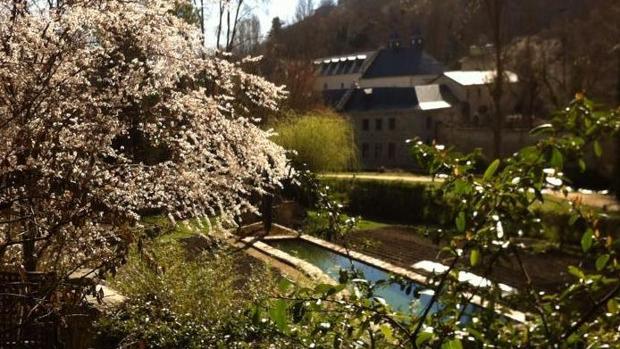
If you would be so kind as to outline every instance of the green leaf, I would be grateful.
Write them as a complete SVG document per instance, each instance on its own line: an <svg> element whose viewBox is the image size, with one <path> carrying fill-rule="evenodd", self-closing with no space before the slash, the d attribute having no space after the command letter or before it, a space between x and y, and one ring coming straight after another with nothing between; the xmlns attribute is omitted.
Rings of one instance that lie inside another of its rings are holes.
<svg viewBox="0 0 620 349"><path fill-rule="evenodd" d="M470 187L468 183L460 179L459 179L454 182L454 192L456 195L460 195L465 194L470 192Z"/></svg>
<svg viewBox="0 0 620 349"><path fill-rule="evenodd" d="M500 160L498 159L497 159L491 163L485 172L483 178L486 180L488 180L494 176L500 164Z"/></svg>
<svg viewBox="0 0 620 349"><path fill-rule="evenodd" d="M609 254L606 254L599 256L596 261L595 264L597 271L602 271L605 267L610 258L610 256Z"/></svg>
<svg viewBox="0 0 620 349"><path fill-rule="evenodd" d="M444 343L441 347L441 349L463 349L463 347L461 341L458 339L454 339Z"/></svg>
<svg viewBox="0 0 620 349"><path fill-rule="evenodd" d="M586 163L583 159L579 159L578 162L579 167L581 172L585 172L587 167L586 164Z"/></svg>
<svg viewBox="0 0 620 349"><path fill-rule="evenodd" d="M458 231L462 233L463 232L465 231L466 225L466 221L465 214L462 210L458 215L456 219L456 226Z"/></svg>
<svg viewBox="0 0 620 349"><path fill-rule="evenodd" d="M292 284L292 282L286 278L284 276L278 283L278 288L280 292L285 293L289 290Z"/></svg>
<svg viewBox="0 0 620 349"><path fill-rule="evenodd" d="M618 313L620 310L620 304L614 299L610 299L607 303L607 309L609 313L614 314Z"/></svg>
<svg viewBox="0 0 620 349"><path fill-rule="evenodd" d="M594 141L594 152L597 157L601 157L603 152L602 146L601 145L599 141Z"/></svg>
<svg viewBox="0 0 620 349"><path fill-rule="evenodd" d="M553 167L558 168L563 168L564 158L562 154L557 148L553 148L551 156L550 163Z"/></svg>
<svg viewBox="0 0 620 349"><path fill-rule="evenodd" d="M580 268L573 266L569 266L568 268L568 272L572 275L580 279L585 279L585 276L583 272Z"/></svg>
<svg viewBox="0 0 620 349"><path fill-rule="evenodd" d="M390 325L386 324L384 324L380 326L380 330L386 340L391 341L394 339L393 333L393 329Z"/></svg>
<svg viewBox="0 0 620 349"><path fill-rule="evenodd" d="M553 131L553 125L551 124L545 124L538 126L531 130L530 133L530 134L535 135L541 134Z"/></svg>
<svg viewBox="0 0 620 349"><path fill-rule="evenodd" d="M471 251L470 256L470 263L472 267L474 267L478 265L480 261L480 251L477 249L475 249Z"/></svg>
<svg viewBox="0 0 620 349"><path fill-rule="evenodd" d="M269 314L271 319L275 323L279 330L283 332L287 330L287 303L283 300L276 300L271 306L269 310Z"/></svg>
<svg viewBox="0 0 620 349"><path fill-rule="evenodd" d="M331 292L334 286L329 284L320 284L316 286L315 285L314 291L317 293L323 294L327 294Z"/></svg>
<svg viewBox="0 0 620 349"><path fill-rule="evenodd" d="M581 245L583 252L587 252L591 249L594 235L592 230L588 229L583 235L581 239Z"/></svg>
<svg viewBox="0 0 620 349"><path fill-rule="evenodd" d="M580 217L576 214L572 214L569 219L569 224L570 226L574 226L574 225Z"/></svg>
<svg viewBox="0 0 620 349"><path fill-rule="evenodd" d="M433 333L427 332L421 332L416 339L416 346L419 347L431 340L433 336Z"/></svg>

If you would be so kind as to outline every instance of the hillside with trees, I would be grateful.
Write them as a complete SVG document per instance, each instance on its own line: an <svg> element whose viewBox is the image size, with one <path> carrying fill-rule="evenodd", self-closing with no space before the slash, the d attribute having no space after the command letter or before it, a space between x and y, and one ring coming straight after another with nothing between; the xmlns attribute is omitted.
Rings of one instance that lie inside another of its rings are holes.
<svg viewBox="0 0 620 349"><path fill-rule="evenodd" d="M285 25L279 18L274 20L269 36L259 52L265 56L264 74L273 80L287 82L296 77L295 85L302 85L298 80L303 77L301 62L308 64L313 59L327 56L373 50L386 45L389 36L397 32L405 42L414 33L421 32L425 38L425 49L449 69L460 68L460 60L469 54L472 46L499 45L508 69L516 71L531 88L532 94L530 104L533 109L555 108L568 102L576 91L585 90L598 101L610 104L617 103L620 75L620 29L617 23L620 13L620 3L612 0L494 0L455 0L439 1L417 0L340 0L337 4L327 1L310 15L298 17L298 22ZM499 32L498 38L493 37L495 30Z"/></svg>

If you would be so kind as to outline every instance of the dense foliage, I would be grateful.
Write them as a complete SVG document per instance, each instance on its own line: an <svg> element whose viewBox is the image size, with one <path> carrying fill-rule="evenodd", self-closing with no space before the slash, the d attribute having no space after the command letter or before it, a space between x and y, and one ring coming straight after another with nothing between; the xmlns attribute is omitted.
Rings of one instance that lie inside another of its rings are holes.
<svg viewBox="0 0 620 349"><path fill-rule="evenodd" d="M251 262L245 254L233 255L221 250L215 255L205 251L187 252L177 240L150 242L140 250L132 249L127 263L109 283L129 299L121 307L110 311L98 324L99 345L114 347L141 343L156 348L196 348L215 347L230 348L244 343L257 345L262 341L257 330L251 330L251 309L255 303L264 302L276 287L276 279L265 267Z"/></svg>
<svg viewBox="0 0 620 349"><path fill-rule="evenodd" d="M318 293L305 290L291 290L288 296L272 305L286 310L292 316L281 330L308 345L331 347L403 347L426 348L497 347L503 348L554 347L586 347L595 348L614 347L620 340L620 288L618 250L618 240L599 229L599 213L574 202L570 206L570 228L579 232L582 263L567 268L573 280L556 293L536 291L531 284L517 293L509 293L492 280L466 285L459 280L460 272L473 272L485 277L500 263L508 258L519 264L523 279L530 280L528 268L521 262L520 256L525 246L518 242L523 235L544 236L541 213L534 204L545 204L543 189L563 190L565 184L562 169L566 161L573 160L584 166L583 156L590 149L601 156L600 138L620 131L620 117L616 112L597 111L592 103L579 96L568 108L557 115L553 124L545 125L532 132L546 135L537 145L525 148L510 158L492 162L482 176L475 174L472 156L455 154L444 147L415 144L414 155L434 174L445 178L440 188L444 198L453 208L453 228L449 232L445 270L436 270L436 275L428 280L427 289L413 289L414 301L410 317L392 312L372 291L386 282L403 282L398 280L370 283L355 273L343 272L341 280L350 284L352 294L345 302L332 297L341 288L325 286ZM507 307L524 311L522 321L511 320L499 314L511 312ZM462 321L471 302L485 306L471 315L471 321ZM420 307L421 295L431 295L430 303ZM308 334L300 330L308 326L315 330Z"/></svg>
<svg viewBox="0 0 620 349"><path fill-rule="evenodd" d="M589 147L600 155L599 137L620 131L620 116L612 112L598 112L588 100L577 99L568 109L557 115L554 124L544 125L533 132L544 132L546 137L536 145L524 149L509 159L492 161L482 176L475 173L471 156L455 154L444 147L419 143L414 146L414 153L423 165L444 179L438 189L452 208L452 228L441 235L447 242L443 250L445 266L431 275L423 285L399 278L370 282L356 269L341 270L339 285L320 285L310 288L296 286L284 281L246 310L233 325L234 331L227 327L225 331L238 347L274 346L280 348L314 347L319 348L438 348L445 349L471 347L522 348L545 347L571 348L576 347L602 348L615 346L620 340L620 292L618 240L600 230L597 212L580 206L578 201L570 204L570 227L581 234L580 247L583 254L582 263L567 268L573 280L556 292L540 292L529 283L517 293L509 292L499 284L488 280L464 284L458 275L465 271L487 277L496 266L507 258L519 264L523 278L530 280L528 268L519 258L525 247L519 241L524 234L544 236L541 213L535 204L544 204L547 197L541 193L546 188L562 191L564 187L563 164L569 160L579 160ZM378 288L395 283L412 296L411 313L394 312L375 292ZM342 208L326 196L318 202L322 212L335 217L343 217ZM139 301L136 312L125 313L124 323L133 323L152 310ZM338 232L349 232L350 222L334 218L328 226ZM220 335L216 333L206 345L215 346ZM151 289L164 289L160 283ZM186 278L172 277L177 282ZM472 309L467 304L479 305Z"/></svg>
<svg viewBox="0 0 620 349"><path fill-rule="evenodd" d="M439 186L439 182L431 183L417 182L370 180L355 178L351 179L331 178L321 178L321 183L330 188L345 205L348 213L366 218L390 222L398 224L416 224L445 225L449 218L449 207L441 202L441 198L437 189Z"/></svg>
<svg viewBox="0 0 620 349"><path fill-rule="evenodd" d="M336 171L346 170L354 168L357 163L357 151L355 145L353 132L351 124L341 116L325 112L316 112L307 115L290 117L277 123L274 127L277 135L273 140L287 149L295 151L291 156L294 162L300 168L307 168L315 172Z"/></svg>

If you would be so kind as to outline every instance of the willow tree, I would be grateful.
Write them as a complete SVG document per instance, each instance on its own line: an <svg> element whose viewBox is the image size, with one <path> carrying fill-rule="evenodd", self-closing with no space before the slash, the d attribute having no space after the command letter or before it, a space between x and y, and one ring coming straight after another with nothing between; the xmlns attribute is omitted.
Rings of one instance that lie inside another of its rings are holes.
<svg viewBox="0 0 620 349"><path fill-rule="evenodd" d="M267 112L276 108L283 95L282 89L256 76L247 74L237 64L209 56L203 47L200 30L175 15L174 2L159 0L133 1L65 1L56 6L41 7L40 1L1 0L0 6L0 167L0 260L4 269L34 271L54 271L60 278L79 268L110 268L123 254L129 232L138 225L143 214L162 214L176 220L199 216L217 216L226 221L246 210L256 210L249 197L278 185L286 170L286 159L282 149L270 141L270 135L255 125L261 115L249 115L248 110Z"/></svg>

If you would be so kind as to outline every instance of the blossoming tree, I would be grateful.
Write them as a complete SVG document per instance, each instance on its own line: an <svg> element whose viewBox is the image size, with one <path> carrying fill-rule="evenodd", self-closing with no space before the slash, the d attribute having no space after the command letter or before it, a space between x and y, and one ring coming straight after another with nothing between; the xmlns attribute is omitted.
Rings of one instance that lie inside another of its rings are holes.
<svg viewBox="0 0 620 349"><path fill-rule="evenodd" d="M174 14L174 2L162 0L118 1L72 0L50 6L40 1L0 0L0 168L0 259L4 268L21 267L27 271L53 271L61 276L83 267L97 268L112 265L122 253L127 235L143 214L167 214L173 219L206 216L229 219L246 210L255 210L249 197L278 185L286 172L286 159L283 150L270 141L270 134L255 126L258 116L249 113L274 111L284 94L283 89L245 72L240 67L247 62L233 63L209 54L202 44L200 31Z"/></svg>

